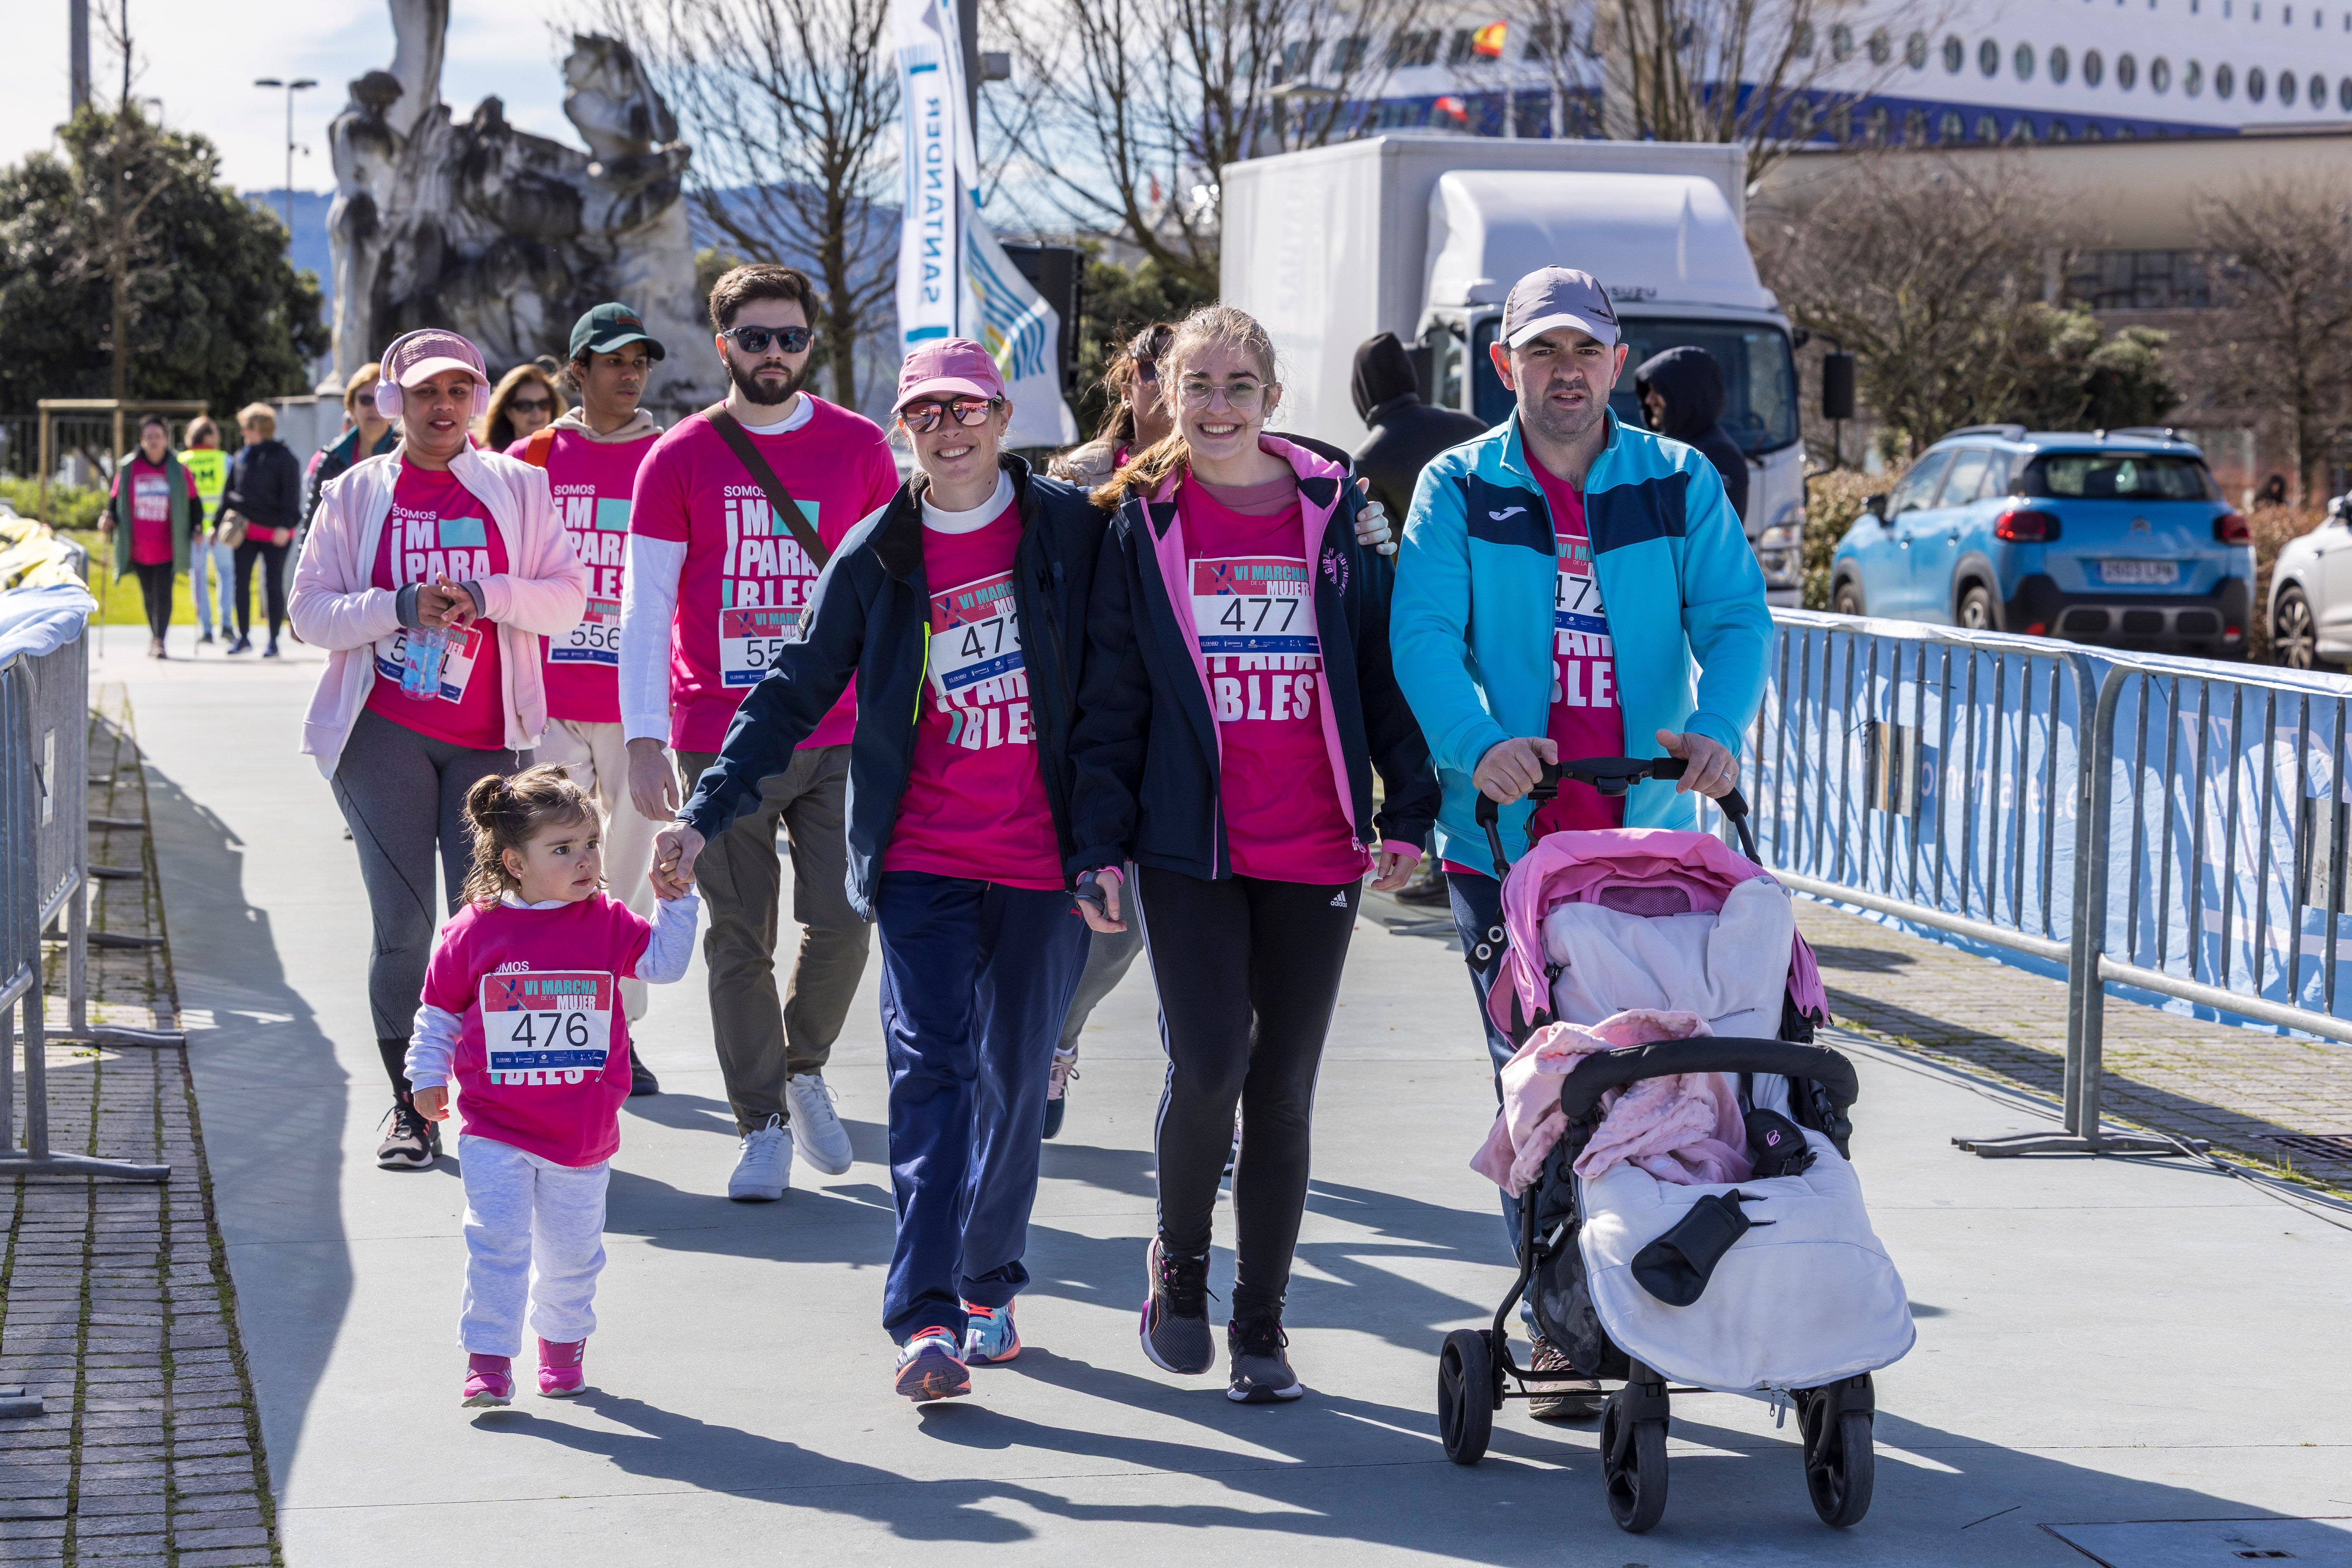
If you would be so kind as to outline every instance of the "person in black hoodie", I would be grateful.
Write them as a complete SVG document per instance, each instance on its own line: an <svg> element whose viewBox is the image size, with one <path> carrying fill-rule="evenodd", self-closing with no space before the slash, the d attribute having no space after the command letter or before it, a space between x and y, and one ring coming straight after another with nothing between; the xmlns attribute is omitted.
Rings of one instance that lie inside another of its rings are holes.
<svg viewBox="0 0 2352 1568"><path fill-rule="evenodd" d="M258 402L241 411L238 417L245 444L234 457L222 500L221 515L225 521L232 511L243 519L244 532L233 553L237 637L226 652L236 654L250 652L251 579L257 562L264 572L264 595L269 634L263 658L278 658L278 635L287 615L285 559L301 520L302 465L276 436L275 409Z"/></svg>
<svg viewBox="0 0 2352 1568"><path fill-rule="evenodd" d="M1352 456L1357 473L1370 481L1372 494L1397 518L1408 517L1421 470L1439 453L1486 433L1487 426L1467 413L1432 405L1422 400L1412 359L1395 334L1385 331L1366 341L1356 352L1351 380L1354 406L1372 433Z"/></svg>
<svg viewBox="0 0 2352 1568"><path fill-rule="evenodd" d="M686 886L698 853L749 809L855 679L858 718L849 749L846 894L859 916L877 923L882 955L881 1009L888 1073L888 1142L898 1229L883 1293L884 1328L899 1345L895 1390L918 1402L969 1393L968 1363L1008 1362L1020 1352L1012 1303L1029 1278L1022 1261L1037 1180L1049 1062L1090 941L1072 901L1071 739L1088 604L1106 521L1084 492L999 453L1012 408L996 363L977 342L951 338L919 346L902 366L896 411L921 470L843 539L818 579L797 640L780 644L771 670L744 697L718 756L653 851L656 890Z"/></svg>
<svg viewBox="0 0 2352 1568"><path fill-rule="evenodd" d="M1282 1310L1307 1186L1313 1088L1366 875L1383 891L1403 884L1433 817L1439 792L1425 742L1393 678L1383 597L1370 587L1369 556L1348 524L1354 497L1346 465L1264 429L1281 396L1267 333L1243 311L1211 305L1186 318L1163 362L1178 433L1122 468L1095 499L1116 509L1095 574L1073 759L1076 849L1068 862L1093 930L1116 932L1137 907L1160 999L1168 1072L1156 1127L1160 1220L1146 1256L1150 1291L1139 1331L1144 1354L1163 1371L1199 1374L1216 1360L1205 1298L1213 1214L1239 1104L1244 1131L1233 1178L1237 1265L1228 1336L1229 1399L1247 1404L1295 1400L1305 1391L1286 1356ZM1376 766L1386 790L1376 813L1371 784Z"/></svg>
<svg viewBox="0 0 2352 1568"><path fill-rule="evenodd" d="M1726 401L1726 380L1719 363L1704 349L1686 345L1665 350L1643 363L1635 371L1635 389L1652 430L1698 449L1719 472L1733 510L1746 521L1748 489L1748 465L1745 453L1720 422Z"/></svg>

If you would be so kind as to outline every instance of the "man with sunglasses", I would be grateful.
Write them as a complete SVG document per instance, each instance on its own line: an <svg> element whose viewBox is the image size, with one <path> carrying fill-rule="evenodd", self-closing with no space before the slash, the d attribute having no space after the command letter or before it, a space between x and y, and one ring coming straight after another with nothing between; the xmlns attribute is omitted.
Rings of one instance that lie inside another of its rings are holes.
<svg viewBox="0 0 2352 1568"><path fill-rule="evenodd" d="M898 1229L884 1290L884 1326L898 1344L895 1391L917 1402L967 1394L970 1364L1008 1362L1020 1352L1012 1303L1029 1278L1023 1265L1054 1041L1086 958L1088 938L1064 868L1071 854L1069 740L1087 638L1087 605L1107 519L1081 492L999 452L1011 409L998 365L978 342L948 338L919 347L903 363L896 407L921 471L850 536L823 581L805 639L784 647L780 669L749 696L719 760L655 849L655 877L672 886L706 872L709 858L853 681L866 698L850 751L849 893L880 928L881 1008L889 1077L888 1139Z"/></svg>
<svg viewBox="0 0 2352 1568"><path fill-rule="evenodd" d="M655 442L635 480L620 633L620 704L633 801L653 821L668 821L681 798L668 745L690 782L712 763L740 704L795 640L823 561L856 523L898 490L898 468L878 426L803 390L813 359L815 294L805 274L786 266L752 263L722 275L709 300L715 345L730 385L725 402L683 420ZM848 900L844 830L856 693L845 690L701 857L698 872L711 923L705 943L716 1051L742 1142L727 1192L736 1201L775 1201L787 1188L795 1147L821 1174L845 1173L852 1150L822 1075L867 961L868 929ZM781 998L773 969L783 868L774 845L780 822L790 842L793 919L804 928Z"/></svg>

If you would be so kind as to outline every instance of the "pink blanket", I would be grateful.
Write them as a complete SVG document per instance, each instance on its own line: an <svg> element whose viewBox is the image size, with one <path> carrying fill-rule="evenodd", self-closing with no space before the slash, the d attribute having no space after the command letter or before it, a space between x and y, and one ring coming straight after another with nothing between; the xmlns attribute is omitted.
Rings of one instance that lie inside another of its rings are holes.
<svg viewBox="0 0 2352 1568"><path fill-rule="evenodd" d="M1591 1180L1629 1160L1659 1180L1683 1184L1734 1184L1749 1178L1753 1169L1735 1093L1724 1074L1709 1072L1649 1079L1603 1094L1604 1119L1573 1167L1580 1176ZM1561 1080L1586 1055L1611 1047L1709 1034L1708 1025L1694 1014L1638 1010L1615 1014L1589 1028L1558 1022L1533 1032L1501 1071L1504 1105L1471 1167L1516 1195L1525 1193L1566 1128L1559 1102Z"/></svg>
<svg viewBox="0 0 2352 1568"><path fill-rule="evenodd" d="M1542 921L1560 902L1593 900L1604 884L1639 884L1682 889L1695 911L1718 911L1731 888L1767 872L1718 839L1701 832L1674 829L1616 829L1559 832L1540 838L1513 868L1503 888L1502 909L1508 943L1500 974L1488 995L1488 1013L1499 1028L1511 1029L1511 1000L1516 994L1527 1019L1551 1007L1544 959ZM1788 993L1801 1013L1826 1022L1826 999L1812 953L1801 933L1791 942Z"/></svg>

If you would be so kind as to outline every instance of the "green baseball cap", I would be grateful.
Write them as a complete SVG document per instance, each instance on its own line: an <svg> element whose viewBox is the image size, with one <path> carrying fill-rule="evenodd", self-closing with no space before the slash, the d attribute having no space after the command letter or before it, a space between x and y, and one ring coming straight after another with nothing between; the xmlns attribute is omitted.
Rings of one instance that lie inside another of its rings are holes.
<svg viewBox="0 0 2352 1568"><path fill-rule="evenodd" d="M610 353L630 342L643 342L655 361L667 358L663 345L646 331L642 319L634 309L619 302L607 302L594 307L581 317L572 329L570 342L570 357L575 359L585 353Z"/></svg>

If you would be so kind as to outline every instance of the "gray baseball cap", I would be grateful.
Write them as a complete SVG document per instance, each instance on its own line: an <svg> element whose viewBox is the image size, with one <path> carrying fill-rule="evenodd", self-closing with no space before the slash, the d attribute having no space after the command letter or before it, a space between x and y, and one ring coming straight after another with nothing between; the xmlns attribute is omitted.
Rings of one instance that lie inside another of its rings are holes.
<svg viewBox="0 0 2352 1568"><path fill-rule="evenodd" d="M1620 331L1613 308L1601 284L1588 272L1556 266L1545 268L1525 276L1511 289L1505 303L1501 331L1507 346L1516 348L1551 328L1565 326L1581 330L1605 347L1616 344Z"/></svg>

